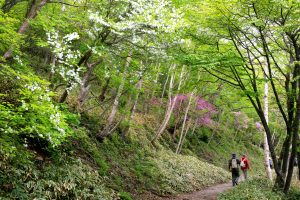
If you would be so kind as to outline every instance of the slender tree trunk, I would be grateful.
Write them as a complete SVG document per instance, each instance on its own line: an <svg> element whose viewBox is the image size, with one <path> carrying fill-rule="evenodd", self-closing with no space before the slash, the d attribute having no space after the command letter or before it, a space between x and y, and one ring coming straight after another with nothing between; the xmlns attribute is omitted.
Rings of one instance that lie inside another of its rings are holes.
<svg viewBox="0 0 300 200"><path fill-rule="evenodd" d="M65 90L64 91L60 98L59 103L64 103L66 100L68 96L68 92L69 91ZM70 86L71 85L67 86L70 87Z"/></svg>
<svg viewBox="0 0 300 200"><path fill-rule="evenodd" d="M91 64L90 64L91 66L87 63L92 54L92 51L90 50L88 50L81 58L78 63L75 69L76 70L84 63L88 66L87 73L89 73L89 68L91 68L91 70L98 64L102 61L102 59L95 63ZM64 103L66 100L68 96L69 91L66 88L62 95L59 102L62 103ZM67 87L68 89L71 85L72 84L68 83ZM89 75L87 78L87 82L89 77Z"/></svg>
<svg viewBox="0 0 300 200"><path fill-rule="evenodd" d="M104 128L101 132L96 135L97 139L101 140L105 137L110 133L111 125L112 127L113 123L119 104L119 100L123 91L124 85L125 85L125 81L128 69L130 65L132 56L132 52L131 50L128 54L126 61L125 68L123 74L122 80L120 85L118 89L116 97L115 97L111 112L107 120L107 122Z"/></svg>
<svg viewBox="0 0 300 200"><path fill-rule="evenodd" d="M299 133L300 113L300 83L298 78L296 81L295 79L296 86L295 91L296 107L295 116L293 122L292 129L293 133L292 140L292 147L291 154L289 162L288 171L284 188L284 193L287 193L290 187L293 175L293 171L294 167L295 159L297 155L298 144L299 140ZM295 78L299 76L300 74L300 67L299 63L296 63L295 66L295 71L294 76ZM299 52L300 54L300 50L299 48Z"/></svg>
<svg viewBox="0 0 300 200"><path fill-rule="evenodd" d="M143 109L143 113L146 114L147 113L147 109L150 96L150 91L147 90L144 92L146 95L145 94L146 98L144 98Z"/></svg>
<svg viewBox="0 0 300 200"><path fill-rule="evenodd" d="M102 102L105 100L105 95L108 89L108 88L110 81L111 78L107 78L109 79L106 79L105 85L103 87L100 95L99 96L99 101Z"/></svg>
<svg viewBox="0 0 300 200"><path fill-rule="evenodd" d="M295 121L293 129L292 147L291 155L290 158L289 162L288 171L284 188L284 193L286 193L289 191L293 175L293 171L294 167L295 159L297 155L297 151L299 139L298 130L299 132L299 128L300 110L300 97L298 101L299 106L297 106L297 114L298 112L296 119L295 117Z"/></svg>
<svg viewBox="0 0 300 200"><path fill-rule="evenodd" d="M151 108L150 104L153 99L155 95L156 89L156 87L153 87L152 93L149 99L148 98L148 103L146 109L146 114L150 112L150 106ZM160 65L159 63L157 67L158 69L158 73L157 71L156 77L154 81L154 85L156 85L158 81L159 75L159 71Z"/></svg>
<svg viewBox="0 0 300 200"><path fill-rule="evenodd" d="M166 87L167 83L169 79L169 74L172 67L171 65L168 70L167 77L163 87L163 92L162 90L161 98L163 99Z"/></svg>
<svg viewBox="0 0 300 200"><path fill-rule="evenodd" d="M138 82L136 88L137 86L137 91L135 99L133 105L131 109L130 117L130 121L132 119L136 110L138 100L139 96L142 86L143 81L141 78Z"/></svg>
<svg viewBox="0 0 300 200"><path fill-rule="evenodd" d="M266 132L264 132L264 154L265 168L267 175L268 179L272 180L272 172L270 166L270 164L269 159L270 161L269 152L269 147ZM265 118L268 124L268 84L269 83L265 82L264 89L264 112ZM267 64L265 67L265 71L267 72ZM264 78L267 80L267 77Z"/></svg>
<svg viewBox="0 0 300 200"><path fill-rule="evenodd" d="M19 35L20 34L24 34L27 29L28 29L29 25L29 21L35 18L38 14L42 7L46 4L48 0L43 0L39 1L33 0L27 13L24 21L18 30ZM12 57L13 50L11 47L9 50L5 52L3 58L6 60ZM1 64L1 60L0 62Z"/></svg>
<svg viewBox="0 0 300 200"><path fill-rule="evenodd" d="M180 154L182 150L183 145L187 134L190 128L191 123L192 122L188 121L186 130L185 131L181 144L179 148L178 154Z"/></svg>
<svg viewBox="0 0 300 200"><path fill-rule="evenodd" d="M80 92L78 98L78 104L80 112L82 109L82 107L86 99L87 99L90 86L88 82L89 82L90 76L92 75L93 67L92 65L88 64L87 65L87 70L83 78L82 82L80 86Z"/></svg>
<svg viewBox="0 0 300 200"><path fill-rule="evenodd" d="M155 136L151 142L152 142L152 144L159 138L165 129L168 123L175 105L178 95L175 95L173 101L172 100L171 93L173 86L173 82L174 76L173 74L170 81L169 98L169 104L166 112L165 117L162 123ZM178 93L180 90L181 85L182 81L182 77L184 72L184 67L183 67L181 72L180 77L178 88ZM174 67L175 69L175 66Z"/></svg>
<svg viewBox="0 0 300 200"><path fill-rule="evenodd" d="M181 126L179 125L181 121L181 115L180 117L181 109L181 108L183 101L180 101L180 104L179 104L177 116L175 115L176 120L175 121L174 131L173 132L172 137L174 140L175 142L176 136L176 132L178 125Z"/></svg>
<svg viewBox="0 0 300 200"><path fill-rule="evenodd" d="M172 75L170 80L169 93L169 99L167 109L165 113L165 115L164 119L155 136L152 141L153 144L158 138L159 138L166 127L167 124L171 115L171 113L173 109L175 104L174 102L176 101L177 97L177 95L173 97L175 98L172 100L171 92L173 87L173 83L174 75Z"/></svg>
<svg viewBox="0 0 300 200"><path fill-rule="evenodd" d="M300 180L300 162L299 164L300 160L300 153L298 150L297 155L297 159L298 173L298 180Z"/></svg>
<svg viewBox="0 0 300 200"><path fill-rule="evenodd" d="M193 135L197 127L198 122L198 118L196 118L194 124L191 135Z"/></svg>
<svg viewBox="0 0 300 200"><path fill-rule="evenodd" d="M79 109L81 111L83 110L81 110L84 103L88 97L88 93L90 88L89 82L91 78L92 74L94 68L103 61L101 58L100 60L92 64L90 64L86 62L86 66L87 70L85 73L84 78L83 76L82 83L80 85L80 91L78 99L78 103Z"/></svg>
<svg viewBox="0 0 300 200"><path fill-rule="evenodd" d="M139 96L142 86L143 81L142 78L141 78L136 85L137 91L134 101L134 102L130 111L130 117L129 115L128 125L124 131L123 132L123 137L125 138L127 134L128 130L129 131L132 120L135 113L135 111L136 109Z"/></svg>
<svg viewBox="0 0 300 200"><path fill-rule="evenodd" d="M2 6L1 8L4 13L8 13L15 5L23 1L24 0L5 0L5 1Z"/></svg>
<svg viewBox="0 0 300 200"><path fill-rule="evenodd" d="M54 73L53 70L50 70L50 72L48 78L48 79L50 83L49 88L53 88L54 85L53 82L52 83ZM53 66L53 68L56 64L56 58L53 54L53 57L50 56L51 62L51 66Z"/></svg>
<svg viewBox="0 0 300 200"><path fill-rule="evenodd" d="M179 152L180 146L181 146L183 142L183 138L185 126L188 114L190 108L191 100L192 102L193 93L192 93L189 98L189 101L185 111L184 119L182 127L181 132L180 138L176 149L176 154L180 153Z"/></svg>

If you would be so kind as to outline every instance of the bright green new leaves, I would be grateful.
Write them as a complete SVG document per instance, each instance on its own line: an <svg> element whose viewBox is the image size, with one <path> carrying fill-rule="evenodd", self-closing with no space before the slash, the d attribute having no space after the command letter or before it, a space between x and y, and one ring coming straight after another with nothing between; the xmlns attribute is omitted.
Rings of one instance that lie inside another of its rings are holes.
<svg viewBox="0 0 300 200"><path fill-rule="evenodd" d="M1 118L0 123L1 136L0 134L1 148L0 150L2 154L10 155L15 147L7 144L19 137L19 141L26 146L27 144L27 140L39 141L43 141L54 147L60 144L62 141L73 133L68 123L72 120L74 123L74 116L53 103L52 98L54 94L47 89L48 83L33 75L27 75L21 74L7 67L5 67L0 73L1 78L6 84L1 85L0 92L1 92L0 101L1 101L0 108L0 114Z"/></svg>
<svg viewBox="0 0 300 200"><path fill-rule="evenodd" d="M4 53L7 50L12 47L18 49L17 47L20 45L21 36L15 31L18 24L18 20L10 17L6 14L5 14L0 10L0 54L1 55L0 58L1 60L1 57Z"/></svg>
<svg viewBox="0 0 300 200"><path fill-rule="evenodd" d="M181 19L181 15L168 1L150 0L152 1L140 0L131 1L123 0L121 1L116 1L113 5L110 2L109 6L114 6L114 10L109 7L109 9L101 12L91 10L89 18L92 24L91 28L88 32L91 38L92 38L108 45L119 44L117 50L121 51L125 48L149 48L153 54L155 53L160 54L156 47L160 47L161 52L161 35L167 36L166 35L174 33L178 28L182 26L183 22Z"/></svg>

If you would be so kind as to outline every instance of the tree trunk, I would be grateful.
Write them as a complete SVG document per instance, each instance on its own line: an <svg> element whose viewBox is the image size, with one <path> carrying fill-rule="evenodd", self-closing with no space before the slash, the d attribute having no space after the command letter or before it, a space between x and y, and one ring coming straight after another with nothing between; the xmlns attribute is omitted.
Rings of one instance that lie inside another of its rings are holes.
<svg viewBox="0 0 300 200"><path fill-rule="evenodd" d="M180 117L181 109L181 108L183 101L180 101L180 103L178 107L178 111L177 115L178 113L177 117L175 114L176 121L175 119L175 124L174 129L172 135L173 140L175 141L176 137L176 131L178 126L180 126L181 120L181 115Z"/></svg>
<svg viewBox="0 0 300 200"><path fill-rule="evenodd" d="M68 96L68 91L66 90L65 89L59 101L59 103L64 103L66 100Z"/></svg>
<svg viewBox="0 0 300 200"><path fill-rule="evenodd" d="M177 94L174 98L172 102L172 98L171 93L173 87L173 83L174 75L172 75L170 80L169 93L169 100L166 112L165 111L165 116L163 121L161 125L156 133L155 137L152 139L152 143L153 143L159 138L166 127L167 124L170 118L172 110L173 110L175 103L173 102L175 102L177 98Z"/></svg>
<svg viewBox="0 0 300 200"><path fill-rule="evenodd" d="M163 92L162 90L161 98L163 99L166 87L169 77L170 69L171 71L172 66L170 66L168 70L167 77L163 87Z"/></svg>
<svg viewBox="0 0 300 200"><path fill-rule="evenodd" d="M103 60L99 60L98 62L89 65L88 63L87 63L92 54L92 51L90 50L88 50L80 59L75 69L76 71L84 62L87 65L88 69L87 68L87 73L89 72L89 68L93 69L93 67L100 63ZM64 103L66 100L68 96L69 91L66 88L65 90L61 97L59 102L62 103ZM67 87L68 89L71 85L72 84L68 83ZM87 78L87 82L89 77L89 75Z"/></svg>
<svg viewBox="0 0 300 200"><path fill-rule="evenodd" d="M154 138L152 139L151 143L154 144L154 143L161 135L165 129L168 123L175 105L176 101L178 96L176 95L175 94L174 98L172 102L172 97L171 95L173 86L174 74L171 77L169 89L169 102L167 110L165 114L165 117ZM180 77L178 88L178 93L180 90L182 79L183 74L184 70L184 67L183 67L181 72ZM175 66L174 67L175 69Z"/></svg>
<svg viewBox="0 0 300 200"><path fill-rule="evenodd" d="M24 21L20 27L18 31L19 34L24 34L27 29L29 26L29 21L35 18L38 14L42 7L46 4L48 0L44 0L38 1L33 0L31 4L30 3L30 8L29 8ZM5 52L3 58L6 60L12 57L13 49L9 49L9 50Z"/></svg>
<svg viewBox="0 0 300 200"><path fill-rule="evenodd" d="M110 130L114 120L115 116L116 115L119 103L119 100L123 91L124 85L125 85L125 81L128 69L130 65L132 56L132 52L131 50L128 54L126 61L125 68L123 74L122 80L120 85L118 89L116 97L115 97L111 112L107 120L107 122L104 128L101 132L96 135L97 139L102 140L102 139L110 134Z"/></svg>
<svg viewBox="0 0 300 200"><path fill-rule="evenodd" d="M298 173L298 180L300 180L300 153L298 150L297 155L297 159Z"/></svg>
<svg viewBox="0 0 300 200"><path fill-rule="evenodd" d="M82 82L80 86L80 92L78 98L78 106L80 111L82 111L82 107L86 99L87 99L90 86L89 84L90 76L92 75L93 67L92 65L88 64L87 65L87 70L83 78Z"/></svg>
<svg viewBox="0 0 300 200"><path fill-rule="evenodd" d="M105 100L105 95L108 89L109 84L110 82L110 78L106 79L106 82L102 89L101 94L99 96L99 101L102 102Z"/></svg>
<svg viewBox="0 0 300 200"><path fill-rule="evenodd" d="M146 114L147 113L147 109L150 96L150 91L146 90L148 91L143 92L147 95L143 95L147 97L145 99L144 97L143 110L143 114Z"/></svg>
<svg viewBox="0 0 300 200"><path fill-rule="evenodd" d="M129 115L128 125L125 130L124 130L122 134L123 134L123 138L125 138L127 134L128 130L129 131L132 120L135 113L135 111L136 109L139 96L142 86L143 81L142 78L141 78L136 85L137 91L134 101L133 105L130 111L130 117Z"/></svg>
<svg viewBox="0 0 300 200"><path fill-rule="evenodd" d="M265 168L267 175L268 179L272 180L272 172L270 166L270 164L269 159L270 161L269 152L269 147L266 132L264 132L264 154ZM265 82L264 89L264 112L265 118L268 124L268 84L269 83ZM267 64L265 67L265 71L267 71ZM267 77L264 78L267 80Z"/></svg>
<svg viewBox="0 0 300 200"><path fill-rule="evenodd" d="M156 89L156 87L153 87L152 93L149 99L147 100L148 102L146 109L146 113L147 115L150 111L150 109L151 105L150 107L151 102L153 99L155 95ZM155 80L154 81L154 85L156 85L158 81L159 76L159 72L160 64L157 66L158 69Z"/></svg>
<svg viewBox="0 0 300 200"><path fill-rule="evenodd" d="M296 91L295 97L296 99L296 109L295 116L293 122L292 129L293 133L292 142L292 147L291 154L289 162L288 171L284 188L284 193L287 193L290 187L293 175L293 171L294 167L295 159L297 155L298 144L299 140L299 133L300 113L300 88L300 83L298 78L296 81L295 79L296 85L296 86L295 90L298 90L298 92ZM295 71L294 76L295 78L299 76L300 72L300 66L297 62L295 65Z"/></svg>
<svg viewBox="0 0 300 200"><path fill-rule="evenodd" d="M191 135L193 135L197 127L198 122L198 118L196 118L194 124Z"/></svg>
<svg viewBox="0 0 300 200"><path fill-rule="evenodd" d="M292 149L291 154L289 162L288 171L284 188L284 191L282 192L286 193L289 191L293 175L293 171L294 167L295 159L297 155L297 152L299 137L298 133L299 129L299 128L300 110L300 96L297 104L299 104L297 107L297 116L295 119L295 121L293 129L292 147Z"/></svg>
<svg viewBox="0 0 300 200"><path fill-rule="evenodd" d="M182 150L183 145L187 134L190 128L191 123L192 122L188 121L187 127L184 134L181 144L179 148L178 154L180 154Z"/></svg>
<svg viewBox="0 0 300 200"><path fill-rule="evenodd" d="M184 140L183 139L184 131L187 118L190 107L191 102L193 97L193 92L190 96L188 104L185 111L184 119L182 127L181 132L180 138L176 149L176 154L179 154L179 150L181 145L182 145Z"/></svg>
<svg viewBox="0 0 300 200"><path fill-rule="evenodd" d="M7 13L17 4L23 1L24 0L5 0L5 1L2 6L1 8L3 12L3 13Z"/></svg>

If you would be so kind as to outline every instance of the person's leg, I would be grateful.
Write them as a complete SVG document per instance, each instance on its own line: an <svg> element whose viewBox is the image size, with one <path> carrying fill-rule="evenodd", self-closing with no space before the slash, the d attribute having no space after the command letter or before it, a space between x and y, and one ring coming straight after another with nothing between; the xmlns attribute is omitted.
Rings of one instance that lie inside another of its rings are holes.
<svg viewBox="0 0 300 200"><path fill-rule="evenodd" d="M244 180L248 179L247 178L247 170L242 170Z"/></svg>
<svg viewBox="0 0 300 200"><path fill-rule="evenodd" d="M238 182L239 176L234 175L233 178L233 186L238 185Z"/></svg>

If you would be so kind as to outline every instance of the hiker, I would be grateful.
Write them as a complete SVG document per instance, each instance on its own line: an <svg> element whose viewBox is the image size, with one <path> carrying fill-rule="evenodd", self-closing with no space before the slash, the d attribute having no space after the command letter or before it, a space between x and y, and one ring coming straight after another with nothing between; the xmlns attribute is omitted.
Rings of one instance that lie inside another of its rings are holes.
<svg viewBox="0 0 300 200"><path fill-rule="evenodd" d="M239 176L239 172L240 160L236 158L236 154L234 153L233 152L232 157L229 161L229 171L233 172L232 173L232 182L233 186L238 185Z"/></svg>
<svg viewBox="0 0 300 200"><path fill-rule="evenodd" d="M244 180L248 179L247 178L247 171L250 170L250 166L249 161L246 156L245 153L241 158L240 164L242 172L243 172Z"/></svg>

